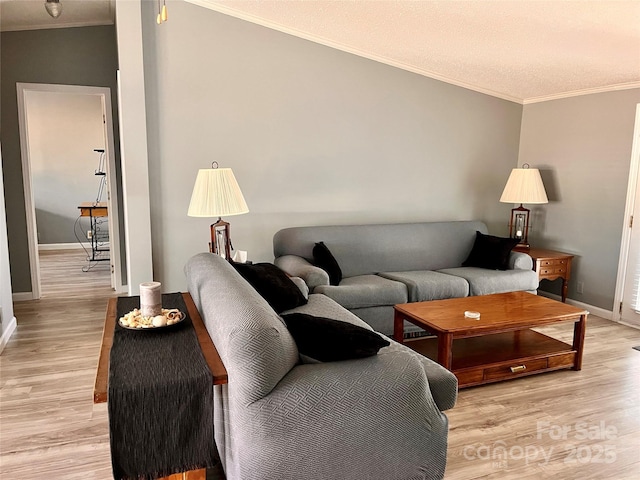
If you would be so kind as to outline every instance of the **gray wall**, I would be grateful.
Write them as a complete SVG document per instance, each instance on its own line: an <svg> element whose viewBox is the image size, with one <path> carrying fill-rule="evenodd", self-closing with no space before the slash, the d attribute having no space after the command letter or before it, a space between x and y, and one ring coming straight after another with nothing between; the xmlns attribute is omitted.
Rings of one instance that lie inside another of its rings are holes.
<svg viewBox="0 0 640 480"><path fill-rule="evenodd" d="M527 163L540 169L550 201L547 205L532 207L533 223L530 241L535 246L555 249L575 254L572 278L569 285L569 298L609 310L613 309L614 296L630 164L636 106L640 101L640 89L627 90L582 96L534 104L524 105L519 160L520 164ZM541 288L559 294L559 283L542 282ZM578 294L575 287L578 281L584 282L584 294Z"/></svg>
<svg viewBox="0 0 640 480"><path fill-rule="evenodd" d="M437 81L185 3L171 3L171 20L159 27L154 23L153 4L143 4L145 56L154 265L155 279L163 282L166 291L185 288L183 267L189 256L207 249L210 219L189 218L186 213L198 168L208 168L213 160L233 169L250 208L250 214L229 218L234 246L248 251L250 260L272 260L272 236L279 228L301 225L480 219L488 223L491 233L506 235L510 205L500 204L498 200L510 171L517 162L522 106Z"/></svg>
<svg viewBox="0 0 640 480"><path fill-rule="evenodd" d="M99 165L99 156L93 149L105 149L105 142L101 98L94 95L28 91L26 97L26 109L28 116L29 147L33 193L36 213L38 244L78 243L77 236L87 243L85 235L90 226L88 218L76 225L79 214L78 205L83 202L96 201L100 183L103 177L93 174ZM106 190L101 197L102 202L107 200Z"/></svg>
<svg viewBox="0 0 640 480"><path fill-rule="evenodd" d="M7 223L13 292L31 292L26 223L18 124L16 82L60 84L109 87L112 95L116 160L116 164L120 165L119 154L116 75L117 67L117 50L114 26L73 28L12 32L1 32L0 37L0 62L2 66L0 73L0 100L2 104L0 138L3 150L4 187L7 212ZM115 173L120 186L120 170ZM120 230L124 232L123 223Z"/></svg>

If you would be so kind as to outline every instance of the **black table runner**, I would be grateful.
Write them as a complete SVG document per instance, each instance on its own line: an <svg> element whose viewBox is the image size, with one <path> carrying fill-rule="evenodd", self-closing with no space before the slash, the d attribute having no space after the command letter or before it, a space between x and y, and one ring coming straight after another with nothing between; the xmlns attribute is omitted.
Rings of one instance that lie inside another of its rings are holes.
<svg viewBox="0 0 640 480"><path fill-rule="evenodd" d="M180 472L213 467L219 460L214 440L213 397L213 377L202 354L198 340L181 293L162 295L162 308L177 308L188 316L178 324L164 329L139 331L122 328L118 323L118 319L140 305L140 297L118 297L117 302L117 317L109 364L108 405L112 466L115 479L150 480Z"/></svg>

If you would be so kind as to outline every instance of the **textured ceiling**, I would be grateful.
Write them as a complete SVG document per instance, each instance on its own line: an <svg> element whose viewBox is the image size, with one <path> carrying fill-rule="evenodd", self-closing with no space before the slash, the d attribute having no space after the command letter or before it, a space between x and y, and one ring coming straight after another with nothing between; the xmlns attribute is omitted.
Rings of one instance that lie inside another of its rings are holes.
<svg viewBox="0 0 640 480"><path fill-rule="evenodd" d="M502 98L524 103L580 94L640 86L640 0L364 0L186 0L192 3L352 53L424 75ZM55 21L45 12L43 0L0 0L0 26L3 31L110 24L114 22L115 0L62 0L63 14ZM167 0L169 11L174 0Z"/></svg>
<svg viewBox="0 0 640 480"><path fill-rule="evenodd" d="M524 103L584 93L640 86L640 0L603 1L479 0L464 1L390 0L331 1L323 0L186 0L218 11L431 77L503 98Z"/></svg>

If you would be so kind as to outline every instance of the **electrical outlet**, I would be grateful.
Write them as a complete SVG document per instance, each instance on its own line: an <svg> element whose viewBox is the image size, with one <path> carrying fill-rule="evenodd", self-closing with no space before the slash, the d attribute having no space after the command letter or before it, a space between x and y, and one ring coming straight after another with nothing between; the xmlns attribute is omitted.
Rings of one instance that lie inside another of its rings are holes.
<svg viewBox="0 0 640 480"><path fill-rule="evenodd" d="M584 292L584 282L580 281L578 283L577 281L576 292L579 294L583 294Z"/></svg>
<svg viewBox="0 0 640 480"><path fill-rule="evenodd" d="M93 231L89 230L87 232L87 238L90 239L92 238L92 232Z"/></svg>

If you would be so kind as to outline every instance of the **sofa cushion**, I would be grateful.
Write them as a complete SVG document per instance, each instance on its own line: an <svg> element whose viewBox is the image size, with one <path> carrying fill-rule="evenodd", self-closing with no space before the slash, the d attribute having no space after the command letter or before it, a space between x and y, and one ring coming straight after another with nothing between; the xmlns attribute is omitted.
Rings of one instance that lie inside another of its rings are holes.
<svg viewBox="0 0 640 480"><path fill-rule="evenodd" d="M407 287L402 283L383 278L376 275L362 275L352 277L344 278L339 286L323 285L319 286L314 289L313 293L321 293L328 296L347 309L385 305L394 305L400 303L408 303Z"/></svg>
<svg viewBox="0 0 640 480"><path fill-rule="evenodd" d="M538 287L538 277L536 272L532 270L509 270L503 271L472 267L460 267L456 268L443 269L438 272L463 278L469 283L471 296L510 292L515 291L535 291Z"/></svg>
<svg viewBox="0 0 640 480"><path fill-rule="evenodd" d="M476 231L476 238L472 249L468 257L462 264L463 267L476 267L497 270L505 270L509 268L509 255L511 251L518 243L519 239L506 238L483 234L479 231Z"/></svg>
<svg viewBox="0 0 640 480"><path fill-rule="evenodd" d="M342 272L338 263L327 246L322 241L315 243L313 250L314 265L321 268L326 271L329 276L331 286L332 285L339 285L342 278Z"/></svg>
<svg viewBox="0 0 640 480"><path fill-rule="evenodd" d="M408 290L408 302L414 302L464 297L469 295L469 283L463 278L453 276L431 271L409 271L407 272L382 272L378 274L379 276L405 284Z"/></svg>
<svg viewBox="0 0 640 480"><path fill-rule="evenodd" d="M283 315L293 313L302 313L315 316L326 317L345 322L367 329L373 330L369 324L327 296L322 294L310 294L307 303L282 313Z"/></svg>
<svg viewBox="0 0 640 480"><path fill-rule="evenodd" d="M234 267L247 282L252 285L255 289L271 306L278 313L306 303L307 300L299 288L281 269L274 265L269 263L246 264L238 263L233 263Z"/></svg>
<svg viewBox="0 0 640 480"><path fill-rule="evenodd" d="M381 348L390 345L389 341L373 331L342 321L300 313L290 313L282 316L289 331L296 342L300 354L323 362L356 359L376 355Z"/></svg>

